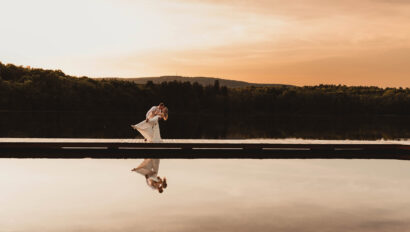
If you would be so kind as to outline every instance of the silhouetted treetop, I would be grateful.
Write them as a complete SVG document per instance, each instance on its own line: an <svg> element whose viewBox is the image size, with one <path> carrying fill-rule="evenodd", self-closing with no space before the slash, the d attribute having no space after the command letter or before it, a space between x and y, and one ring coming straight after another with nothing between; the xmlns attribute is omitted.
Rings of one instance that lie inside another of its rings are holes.
<svg viewBox="0 0 410 232"><path fill-rule="evenodd" d="M302 114L337 114L341 113L368 114L389 114L410 115L410 88L387 88L356 86L350 87L342 85L323 85L298 87L294 86L283 86L249 87L229 88L221 85L218 79L211 85L204 85L197 83L172 81L168 82L156 83L149 81L145 84L138 84L133 82L116 79L93 79L85 77L75 77L64 74L61 70L45 70L0 63L0 110L44 110L67 111L114 111L141 112L160 102L165 102L172 112L191 113L236 114L279 114L283 113Z"/></svg>

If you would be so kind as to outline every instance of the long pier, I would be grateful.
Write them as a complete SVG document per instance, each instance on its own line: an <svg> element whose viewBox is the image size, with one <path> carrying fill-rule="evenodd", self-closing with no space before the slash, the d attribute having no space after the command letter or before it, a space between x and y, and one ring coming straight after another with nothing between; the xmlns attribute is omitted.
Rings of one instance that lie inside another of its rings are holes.
<svg viewBox="0 0 410 232"><path fill-rule="evenodd" d="M320 140L285 139L261 139L239 140L169 140L165 139L160 143L147 143L140 139L70 139L48 138L0 138L0 158L110 158L114 159L129 158L186 158L190 159L197 158L235 158L277 159L391 159L410 160L410 141L388 141Z"/></svg>

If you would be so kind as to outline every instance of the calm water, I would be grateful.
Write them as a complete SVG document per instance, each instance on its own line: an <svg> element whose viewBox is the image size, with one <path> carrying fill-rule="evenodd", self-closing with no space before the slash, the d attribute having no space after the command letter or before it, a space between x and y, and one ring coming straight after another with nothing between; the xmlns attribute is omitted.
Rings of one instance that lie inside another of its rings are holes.
<svg viewBox="0 0 410 232"><path fill-rule="evenodd" d="M261 116L249 115L237 115L233 116L196 114L181 114L171 113L168 122L160 122L161 134L163 138L176 139L238 139L261 138L293 138L316 139L350 139L369 140L410 138L410 115L401 116L353 115L303 115L299 114L287 115L274 114ZM145 112L133 113L107 112L103 113L93 112L0 112L0 137L72 138L134 138L140 136L129 125L142 121L145 117Z"/></svg>
<svg viewBox="0 0 410 232"><path fill-rule="evenodd" d="M410 231L410 162L390 160L192 160L161 160L159 174L168 178L169 185L162 195L152 190L145 183L144 177L130 170L138 165L142 160L133 159L123 160L104 160L84 159L80 160L28 159L0 159L0 231L183 231L348 231Z"/></svg>

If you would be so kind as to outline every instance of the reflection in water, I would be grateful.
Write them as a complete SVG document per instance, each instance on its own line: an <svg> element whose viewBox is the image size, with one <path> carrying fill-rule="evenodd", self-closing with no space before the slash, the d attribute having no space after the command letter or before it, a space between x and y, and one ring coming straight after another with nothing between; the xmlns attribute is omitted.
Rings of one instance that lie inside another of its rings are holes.
<svg viewBox="0 0 410 232"><path fill-rule="evenodd" d="M299 231L316 232L320 231L351 232L410 231L410 163L405 161L389 160L216 160L177 160L169 159L161 163L161 173L165 173L172 181L172 188L167 188L167 194L155 194L142 183L142 177L129 171L139 160L126 159L110 160L83 159L79 160L47 159L0 159L0 231L48 231L89 231L93 232L108 231L168 231L172 232L211 231L282 231L289 232Z"/></svg>
<svg viewBox="0 0 410 232"><path fill-rule="evenodd" d="M410 116L393 116L361 115L357 116L351 115L280 115L248 116L234 115L236 116L199 114L199 115L173 114L166 123L160 122L162 138L169 139L235 139L258 138L294 138L317 139L355 139L366 140L410 138ZM23 137L46 138L131 138L140 137L139 133L128 126L134 123L145 113L124 113L108 112L102 113L94 112L0 112L0 137Z"/></svg>
<svg viewBox="0 0 410 232"><path fill-rule="evenodd" d="M145 177L147 185L153 189L158 190L161 194L166 187L167 189L167 182L166 177L161 178L158 174L159 169L160 159L144 159L142 163L136 168L135 168L131 170L141 174Z"/></svg>

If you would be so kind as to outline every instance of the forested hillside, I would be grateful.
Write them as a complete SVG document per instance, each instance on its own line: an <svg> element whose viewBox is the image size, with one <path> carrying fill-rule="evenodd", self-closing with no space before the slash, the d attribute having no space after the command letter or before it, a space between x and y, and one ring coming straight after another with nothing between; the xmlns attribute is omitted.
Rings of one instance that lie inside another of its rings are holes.
<svg viewBox="0 0 410 232"><path fill-rule="evenodd" d="M174 81L157 84L150 82L143 84L119 80L101 80L84 77L76 77L65 75L61 70L51 70L35 69L0 63L0 110L31 110L40 111L44 110L63 111L113 111L128 112L145 111L149 107L162 101L170 108L170 112L189 113L227 114L238 115L265 114L280 114L284 113L299 114L387 114L410 115L410 88L349 87L345 86L325 85L300 87L288 86L227 88L216 81L211 85L204 86L196 83Z"/></svg>
<svg viewBox="0 0 410 232"><path fill-rule="evenodd" d="M252 86L259 87L285 86L289 86L290 85L276 84L251 83L250 82L231 80L218 78L206 77L195 77L173 76L160 76L158 77L153 77L131 78L102 78L105 79L131 81L138 84L144 84L151 80L155 84L160 84L164 82L171 82L175 81L180 82L190 82L192 85L196 82L204 86L213 85L215 81L219 82L221 86L225 86L234 88L239 87L248 87Z"/></svg>

